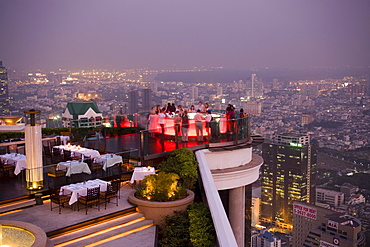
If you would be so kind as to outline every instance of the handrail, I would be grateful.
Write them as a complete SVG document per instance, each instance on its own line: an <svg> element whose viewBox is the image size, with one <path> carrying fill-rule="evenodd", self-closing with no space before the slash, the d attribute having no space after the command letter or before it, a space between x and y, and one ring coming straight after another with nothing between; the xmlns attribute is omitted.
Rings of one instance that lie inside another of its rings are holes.
<svg viewBox="0 0 370 247"><path fill-rule="evenodd" d="M198 162L198 166L209 208L210 209L216 233L219 246L224 247L229 247L238 246L228 218L225 211L215 183L207 162L207 160L203 152L196 152L195 154Z"/></svg>

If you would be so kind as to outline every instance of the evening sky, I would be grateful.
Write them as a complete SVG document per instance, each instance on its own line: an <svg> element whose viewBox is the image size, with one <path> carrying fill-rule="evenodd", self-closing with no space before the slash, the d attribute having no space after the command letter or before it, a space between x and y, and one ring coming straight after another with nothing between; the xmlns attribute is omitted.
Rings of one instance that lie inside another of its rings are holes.
<svg viewBox="0 0 370 247"><path fill-rule="evenodd" d="M5 66L16 69L49 69L64 68L73 69L106 68L189 68L195 66L222 66L228 68L268 67L275 68L305 68L335 66L370 66L370 1L364 0L183 0L0 0L0 58Z"/></svg>

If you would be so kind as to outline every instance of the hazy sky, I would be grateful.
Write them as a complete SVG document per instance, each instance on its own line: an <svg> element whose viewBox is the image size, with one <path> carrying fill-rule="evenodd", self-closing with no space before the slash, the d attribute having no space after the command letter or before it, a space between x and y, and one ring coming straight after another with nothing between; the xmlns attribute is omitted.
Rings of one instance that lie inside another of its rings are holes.
<svg viewBox="0 0 370 247"><path fill-rule="evenodd" d="M262 67L297 68L306 68L326 66L370 66L370 0L170 0L0 0L0 58L5 66L16 69L95 68L136 68L141 67L158 68L204 66L223 66L229 68Z"/></svg>

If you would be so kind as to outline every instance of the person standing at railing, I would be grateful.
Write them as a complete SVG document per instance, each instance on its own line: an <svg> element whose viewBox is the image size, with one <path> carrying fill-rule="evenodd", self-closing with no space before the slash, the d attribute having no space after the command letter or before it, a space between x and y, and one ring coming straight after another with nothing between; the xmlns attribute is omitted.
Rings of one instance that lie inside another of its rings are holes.
<svg viewBox="0 0 370 247"><path fill-rule="evenodd" d="M198 110L200 110L200 112L205 112L205 107L202 102L203 101L199 101L199 102L196 108L196 112Z"/></svg>
<svg viewBox="0 0 370 247"><path fill-rule="evenodd" d="M195 112L195 108L194 105L191 105L189 109L189 112Z"/></svg>
<svg viewBox="0 0 370 247"><path fill-rule="evenodd" d="M204 141L203 140L203 122L202 124L203 118L204 120L202 113L201 115L201 110L198 109L197 112L194 117L195 124L197 137L198 142Z"/></svg>
<svg viewBox="0 0 370 247"><path fill-rule="evenodd" d="M239 112L239 116L238 127L240 132L244 132L243 131L245 127L245 121L246 113L245 115L244 111L242 107Z"/></svg>
<svg viewBox="0 0 370 247"><path fill-rule="evenodd" d="M180 112L180 116L182 119L182 141L184 142L188 142L188 133L189 119L187 113L189 113L185 110L186 111Z"/></svg>
<svg viewBox="0 0 370 247"><path fill-rule="evenodd" d="M207 110L205 119L206 121L206 130L208 138L209 141L211 138L211 122L213 119L212 115L211 114L211 110Z"/></svg>
<svg viewBox="0 0 370 247"><path fill-rule="evenodd" d="M211 110L208 103L205 103L204 107L205 105L204 109L206 113L207 111L210 110Z"/></svg>
<svg viewBox="0 0 370 247"><path fill-rule="evenodd" d="M165 108L162 108L158 116L159 118L159 124L161 128L161 136L162 134L161 138L164 138L165 134L165 126L166 118L167 116L165 112L166 112Z"/></svg>
<svg viewBox="0 0 370 247"><path fill-rule="evenodd" d="M175 142L178 142L180 138L180 126L182 118L179 115L179 111L176 111L175 113L174 120L175 136Z"/></svg>
<svg viewBox="0 0 370 247"><path fill-rule="evenodd" d="M148 119L148 127L149 135L150 137L154 137L158 127L159 118L156 111L155 113L154 109L153 111L151 111L149 116Z"/></svg>
<svg viewBox="0 0 370 247"><path fill-rule="evenodd" d="M234 107L230 104L229 104L226 110L227 129L227 131L230 135L231 134L234 132L235 118L235 111Z"/></svg>

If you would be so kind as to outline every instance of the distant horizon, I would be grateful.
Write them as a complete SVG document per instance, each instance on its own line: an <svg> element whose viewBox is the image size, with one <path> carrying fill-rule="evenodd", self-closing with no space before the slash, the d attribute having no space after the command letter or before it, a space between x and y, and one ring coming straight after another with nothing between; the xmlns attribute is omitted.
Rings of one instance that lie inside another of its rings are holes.
<svg viewBox="0 0 370 247"><path fill-rule="evenodd" d="M150 67L133 67L125 66L121 67L117 66L97 67L86 67L74 68L70 66L64 66L53 68L22 68L16 68L7 66L6 61L0 59L0 60L5 68L16 72L25 72L23 73L32 72L58 72L59 70L66 71L80 71L84 70L89 71L95 70L108 71L113 70L117 71L132 70L146 70L153 71L178 70L182 71L191 70L197 71L196 70L214 71L218 70L231 71L269 71L310 71L333 70L338 70L359 69L368 70L370 74L370 65L358 66L343 65L341 66L320 66L322 67L315 66L302 68L288 67L268 67L260 66L262 67L255 66L243 67L245 68L239 67L215 66L200 66L178 67L160 67L156 68Z"/></svg>

